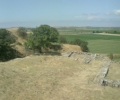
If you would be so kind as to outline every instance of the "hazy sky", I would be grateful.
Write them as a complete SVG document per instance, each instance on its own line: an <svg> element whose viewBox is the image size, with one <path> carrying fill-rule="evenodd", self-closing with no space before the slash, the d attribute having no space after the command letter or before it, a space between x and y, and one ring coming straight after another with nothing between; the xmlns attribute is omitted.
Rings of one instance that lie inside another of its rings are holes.
<svg viewBox="0 0 120 100"><path fill-rule="evenodd" d="M22 26L33 27L38 26L42 24L48 24L52 26L90 26L109 27L120 27L120 0L0 0L0 27L15 27Z"/></svg>

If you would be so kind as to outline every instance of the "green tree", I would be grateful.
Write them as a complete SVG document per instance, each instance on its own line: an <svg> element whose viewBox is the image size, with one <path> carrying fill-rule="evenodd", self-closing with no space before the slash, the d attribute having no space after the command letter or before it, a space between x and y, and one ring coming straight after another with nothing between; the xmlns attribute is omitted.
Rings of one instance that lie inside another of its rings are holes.
<svg viewBox="0 0 120 100"><path fill-rule="evenodd" d="M117 31L114 31L114 33L117 33Z"/></svg>
<svg viewBox="0 0 120 100"><path fill-rule="evenodd" d="M23 38L26 38L27 37L27 33L25 32L27 32L26 28L22 27L20 27L17 32L18 32L18 35Z"/></svg>
<svg viewBox="0 0 120 100"><path fill-rule="evenodd" d="M4 61L14 58L14 54L15 50L12 49L14 48L11 48L10 44L14 43L16 41L16 37L11 34L10 32L5 29L0 29L0 61Z"/></svg>
<svg viewBox="0 0 120 100"><path fill-rule="evenodd" d="M0 29L0 45L9 45L15 42L16 41L16 37L11 34L11 32L5 29Z"/></svg>
<svg viewBox="0 0 120 100"><path fill-rule="evenodd" d="M25 46L27 49L38 50L40 52L42 52L42 48L48 48L52 42L57 42L58 40L59 33L58 32L55 28L51 27L48 25L42 25L39 27L37 27L31 31L33 31L33 34L30 34L27 39L27 43L26 41Z"/></svg>

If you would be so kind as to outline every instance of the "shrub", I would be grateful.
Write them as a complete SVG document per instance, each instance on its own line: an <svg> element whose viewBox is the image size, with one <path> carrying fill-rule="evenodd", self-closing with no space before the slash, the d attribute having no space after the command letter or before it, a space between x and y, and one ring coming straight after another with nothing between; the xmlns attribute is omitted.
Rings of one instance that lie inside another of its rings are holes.
<svg viewBox="0 0 120 100"><path fill-rule="evenodd" d="M11 47L12 44L16 42L16 37L11 34L12 33L5 29L0 29L0 61L5 61L16 58L17 57L21 54L20 53L16 51L16 50Z"/></svg>
<svg viewBox="0 0 120 100"><path fill-rule="evenodd" d="M80 46L83 52L89 52L89 48L87 47L88 43L88 42L80 40L81 39L75 39L75 40L70 42L70 44L72 44Z"/></svg>
<svg viewBox="0 0 120 100"><path fill-rule="evenodd" d="M108 56L112 61L114 57L113 58L113 53L110 53Z"/></svg>
<svg viewBox="0 0 120 100"><path fill-rule="evenodd" d="M67 41L65 37L61 36L59 38L59 42L62 43L67 43Z"/></svg>
<svg viewBox="0 0 120 100"><path fill-rule="evenodd" d="M21 26L18 30L18 35L23 38L25 39L27 37L27 33L25 32L27 32L26 28L22 27Z"/></svg>

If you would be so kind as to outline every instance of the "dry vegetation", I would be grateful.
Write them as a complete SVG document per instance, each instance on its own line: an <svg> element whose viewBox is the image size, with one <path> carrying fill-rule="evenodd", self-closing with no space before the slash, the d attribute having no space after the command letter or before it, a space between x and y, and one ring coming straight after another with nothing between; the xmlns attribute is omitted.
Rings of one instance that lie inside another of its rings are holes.
<svg viewBox="0 0 120 100"><path fill-rule="evenodd" d="M118 62L116 63L111 63L110 70L109 69L109 74L107 75L107 79L117 80L115 81L120 80L120 63Z"/></svg>
<svg viewBox="0 0 120 100"><path fill-rule="evenodd" d="M56 56L29 56L25 58L21 58L17 59L4 63L0 63L0 100L51 100L118 100L118 98L120 98L119 92L119 88L105 87L93 83L93 81L97 72L100 68L102 63L102 59L98 59L94 60L88 64L84 64L81 59L85 57L85 55L81 55L78 57L78 55L76 55L69 58L68 57ZM79 58L78 60L74 60L76 59L74 58Z"/></svg>
<svg viewBox="0 0 120 100"><path fill-rule="evenodd" d="M0 100L118 100L120 97L119 93L120 89L118 88L114 88L106 86L106 87L94 83L93 81L102 64L103 60L101 59L97 59L93 60L88 64L83 63L83 58L88 57L85 55L73 55L72 57L52 56L40 55L42 56L30 56L23 58L18 58L4 63L0 62ZM108 78L114 78L112 75L114 74L117 79L119 79L119 70L117 70L119 68L120 64L114 64L114 62L110 68L110 74L108 74ZM80 47L72 45L63 45L63 48L61 52L62 53L70 51L81 51ZM18 41L22 43L23 39L22 41L19 37ZM115 69L117 74L112 73ZM15 31L16 33L16 29L14 30L8 29L11 31Z"/></svg>
<svg viewBox="0 0 120 100"><path fill-rule="evenodd" d="M21 54L25 55L26 51L25 51L23 46L25 41L25 39L24 39L20 37L19 38L18 31L17 33L18 28L8 28L10 29L6 29L8 30L15 36L17 37L17 40L15 44L13 45L15 45L15 49L21 53ZM22 45L17 44L20 43Z"/></svg>

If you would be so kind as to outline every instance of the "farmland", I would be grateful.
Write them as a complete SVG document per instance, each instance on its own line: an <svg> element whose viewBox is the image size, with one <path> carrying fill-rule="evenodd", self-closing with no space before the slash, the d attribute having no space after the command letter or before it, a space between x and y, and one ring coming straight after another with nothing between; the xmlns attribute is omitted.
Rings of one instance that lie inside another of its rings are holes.
<svg viewBox="0 0 120 100"><path fill-rule="evenodd" d="M66 44L62 44L62 50L60 51L61 55L42 54L38 55L34 55L34 54L23 58L19 58L5 62L1 62L0 65L0 100L55 100L61 100L59 99L66 100L116 100L120 97L119 92L119 88L111 86L102 86L94 81L95 78L101 67L108 62L112 62L111 63L108 75L104 78L117 81L115 80L120 80L120 71L119 67L120 65L119 61L117 62L112 61L105 55L103 53L113 53L120 54L120 46L119 48L120 40L120 36L103 35L95 34L89 32L87 33L85 32L77 34L73 34L71 30L71 34L63 34L61 30L60 32L59 30L60 36L64 36L67 40L68 41L74 40L74 39L78 38L85 41L88 41L89 43L90 52L94 52L92 53L85 53L81 52L81 48L79 46ZM15 29L9 29L18 39L17 41L21 43L22 44L25 40L18 36L17 33L17 28L13 28ZM16 49L20 51L22 53L26 53L23 49L22 45L18 45L17 43L16 48ZM73 52L71 51L76 51L70 57L66 56L69 52ZM120 58L119 54L115 56L119 58L120 60ZM93 53L102 53L97 55ZM87 62L90 58L90 62L86 63Z"/></svg>
<svg viewBox="0 0 120 100"><path fill-rule="evenodd" d="M68 42L69 42L75 39L80 39L88 42L89 43L88 46L90 50L90 52L95 53L103 53L107 54L111 53L120 54L120 46L119 48L120 42L120 35L118 34L116 37L116 33L113 32L117 32L119 33L120 31L120 29L118 28L58 28L58 30L60 34L60 36L64 36ZM98 30L98 32L102 32L105 34L97 33L93 33L94 30L94 32L96 31ZM109 34L107 33L104 32L109 32Z"/></svg>
<svg viewBox="0 0 120 100"><path fill-rule="evenodd" d="M95 32L100 33L102 32L114 34L120 34L120 28L114 27L110 28L112 27L59 27L57 28L60 33L63 34L73 34L77 33L75 34L84 33L91 33Z"/></svg>

